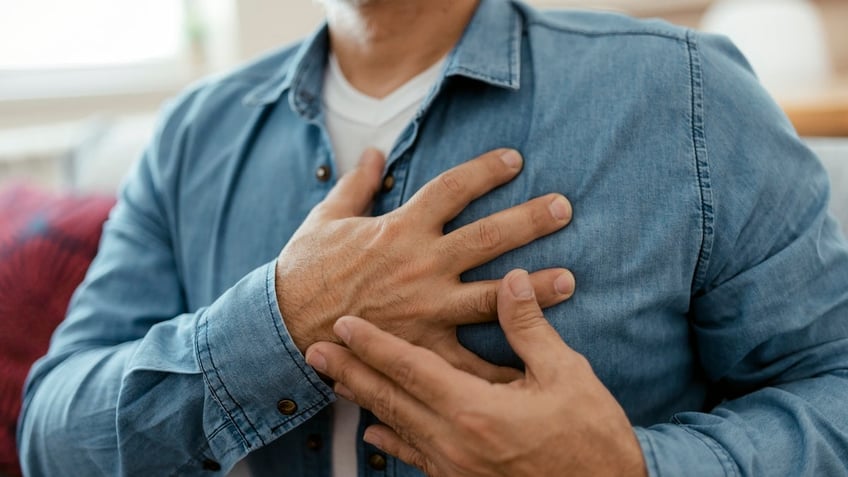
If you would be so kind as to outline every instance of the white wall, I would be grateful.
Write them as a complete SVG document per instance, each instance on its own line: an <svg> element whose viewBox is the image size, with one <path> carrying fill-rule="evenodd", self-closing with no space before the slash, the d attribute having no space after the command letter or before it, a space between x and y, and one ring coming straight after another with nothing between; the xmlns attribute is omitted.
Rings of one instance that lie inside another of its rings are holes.
<svg viewBox="0 0 848 477"><path fill-rule="evenodd" d="M320 22L322 18L322 10L317 4L309 0L238 0L238 8L239 40L240 44L239 53L242 59L249 58L269 49L291 42L304 36L314 29Z"/></svg>
<svg viewBox="0 0 848 477"><path fill-rule="evenodd" d="M237 0L240 29L240 55L243 59L252 57L271 48L293 41L309 33L322 19L322 11L316 0ZM530 4L542 7L586 7L622 10L638 13L653 14L660 11L667 12L703 7L712 0L524 0Z"/></svg>

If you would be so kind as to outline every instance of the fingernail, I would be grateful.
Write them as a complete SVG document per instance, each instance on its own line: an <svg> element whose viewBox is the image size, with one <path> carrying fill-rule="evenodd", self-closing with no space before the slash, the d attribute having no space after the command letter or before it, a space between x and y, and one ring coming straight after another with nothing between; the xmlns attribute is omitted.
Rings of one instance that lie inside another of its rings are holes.
<svg viewBox="0 0 848 477"><path fill-rule="evenodd" d="M565 198L561 196L556 198L551 202L549 206L549 210L552 216L557 220L563 220L568 219L571 213L570 205Z"/></svg>
<svg viewBox="0 0 848 477"><path fill-rule="evenodd" d="M527 272L522 269L520 272L513 274L509 281L509 287L515 297L521 299L529 299L533 297L534 291Z"/></svg>
<svg viewBox="0 0 848 477"><path fill-rule="evenodd" d="M363 440L368 443L374 446L382 449L382 441L380 438L378 433L367 428L363 436Z"/></svg>
<svg viewBox="0 0 848 477"><path fill-rule="evenodd" d="M325 372L327 368L327 363L325 358L320 352L314 351L307 354L306 359L307 363L315 369L321 372Z"/></svg>
<svg viewBox="0 0 848 477"><path fill-rule="evenodd" d="M500 157L507 166L513 169L516 169L520 167L522 163L522 158L520 154L516 151L511 149L503 152Z"/></svg>
<svg viewBox="0 0 848 477"><path fill-rule="evenodd" d="M335 333L340 339L347 344L349 342L351 333L344 316L336 321L333 329Z"/></svg>
<svg viewBox="0 0 848 477"><path fill-rule="evenodd" d="M343 384L337 382L334 387L334 391L337 395L350 401L354 401L355 397L352 391L347 387Z"/></svg>
<svg viewBox="0 0 848 477"><path fill-rule="evenodd" d="M555 280L554 285L556 292L561 295L565 295L569 296L573 294L574 290L574 281L573 277L570 273L566 272L558 276Z"/></svg>

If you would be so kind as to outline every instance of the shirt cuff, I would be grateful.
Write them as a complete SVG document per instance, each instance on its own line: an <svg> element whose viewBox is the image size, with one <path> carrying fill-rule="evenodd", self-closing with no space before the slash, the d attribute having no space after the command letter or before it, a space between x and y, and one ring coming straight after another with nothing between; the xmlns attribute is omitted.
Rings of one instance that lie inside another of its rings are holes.
<svg viewBox="0 0 848 477"><path fill-rule="evenodd" d="M275 289L275 261L253 271L230 289L203 312L197 324L196 349L200 366L210 393L234 428L233 437L242 440L243 450L248 452L264 446L310 418L335 399L331 389L306 362L287 331L278 307ZM226 454L232 451L232 443L222 443L230 449L218 449Z"/></svg>
<svg viewBox="0 0 848 477"><path fill-rule="evenodd" d="M684 475L691 476L738 476L737 467L727 452L714 440L710 437L681 425L669 424L663 424L645 428L635 427L634 430L643 452L649 477L667 477Z"/></svg>

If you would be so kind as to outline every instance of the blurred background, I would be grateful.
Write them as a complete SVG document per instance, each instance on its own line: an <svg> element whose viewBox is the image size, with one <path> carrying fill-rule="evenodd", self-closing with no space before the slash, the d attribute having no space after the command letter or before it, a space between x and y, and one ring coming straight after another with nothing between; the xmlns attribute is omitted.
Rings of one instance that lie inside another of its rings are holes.
<svg viewBox="0 0 848 477"><path fill-rule="evenodd" d="M130 163L136 159L150 136L160 104L199 77L226 71L259 54L301 37L321 22L321 7L308 0L26 0L0 0L3 14L0 18L0 185L22 179L52 188L113 192ZM730 35L749 58L766 87L772 92L804 137L848 138L848 0L529 0L533 5L548 7L610 9L642 17L660 17L679 24ZM845 155L847 139L810 139L821 155Z"/></svg>
<svg viewBox="0 0 848 477"><path fill-rule="evenodd" d="M262 53L298 39L321 23L321 9L311 0L0 0L0 191L13 191L5 215L30 210L15 197L12 183L26 182L59 195L92 198L91 192L113 195L127 169L137 160L151 135L161 103L201 77L223 73ZM848 232L848 0L528 0L539 7L609 9L641 17L661 17L675 23L730 36L743 51L764 83L826 166L834 188L830 207ZM14 455L13 432L17 408L7 408L0 420L0 473L6 468L15 473ZM17 318L27 320L24 330L45 318L12 313L0 317L0 325ZM36 215L35 230L22 220L24 242L44 225ZM4 389L18 397L24 374ZM49 290L44 296L55 296L53 283L38 276L39 283ZM46 336L36 344L42 354L47 345ZM242 466L231 475L249 475ZM51 327L61 319L61 313L52 318ZM25 286L31 295L39 286ZM56 262L47 256L52 269ZM25 293L22 300L34 300Z"/></svg>

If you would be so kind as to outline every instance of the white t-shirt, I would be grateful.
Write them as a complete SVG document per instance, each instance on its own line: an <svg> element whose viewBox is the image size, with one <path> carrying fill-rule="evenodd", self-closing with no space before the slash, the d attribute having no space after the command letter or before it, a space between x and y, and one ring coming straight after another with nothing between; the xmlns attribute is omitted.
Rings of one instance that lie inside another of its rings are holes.
<svg viewBox="0 0 848 477"><path fill-rule="evenodd" d="M385 97L380 99L368 96L355 89L345 78L335 57L331 55L326 69L323 94L326 126L334 153L336 171L339 176L355 168L362 153L366 148L373 147L388 155L400 135L411 121L429 91L439 78L444 58ZM332 477L355 477L357 473L356 446L360 407L340 397L334 405L332 434Z"/></svg>
<svg viewBox="0 0 848 477"><path fill-rule="evenodd" d="M339 176L355 168L361 154L367 147L373 147L388 155L399 136L411 121L429 91L438 79L444 62L444 58L382 99L378 99L365 95L348 83L335 58L332 54L326 69L323 96L326 126L332 144L335 157L335 165Z"/></svg>

